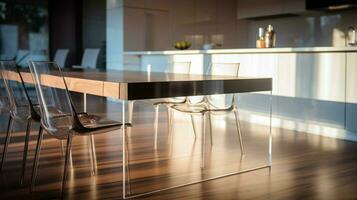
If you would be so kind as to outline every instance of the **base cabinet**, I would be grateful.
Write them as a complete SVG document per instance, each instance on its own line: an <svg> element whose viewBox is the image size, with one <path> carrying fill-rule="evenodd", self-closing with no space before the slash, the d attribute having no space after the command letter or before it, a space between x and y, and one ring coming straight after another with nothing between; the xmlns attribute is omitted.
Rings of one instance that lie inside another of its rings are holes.
<svg viewBox="0 0 357 200"><path fill-rule="evenodd" d="M347 53L347 57L346 80L346 129L350 131L357 132L357 53Z"/></svg>

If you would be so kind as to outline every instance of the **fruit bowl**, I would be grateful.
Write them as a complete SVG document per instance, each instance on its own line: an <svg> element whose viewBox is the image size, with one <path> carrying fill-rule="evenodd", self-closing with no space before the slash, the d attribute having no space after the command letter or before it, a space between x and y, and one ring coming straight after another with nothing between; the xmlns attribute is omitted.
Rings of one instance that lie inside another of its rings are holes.
<svg viewBox="0 0 357 200"><path fill-rule="evenodd" d="M173 45L175 49L183 50L187 49L191 47L191 43L186 41L181 41L179 42L175 42Z"/></svg>

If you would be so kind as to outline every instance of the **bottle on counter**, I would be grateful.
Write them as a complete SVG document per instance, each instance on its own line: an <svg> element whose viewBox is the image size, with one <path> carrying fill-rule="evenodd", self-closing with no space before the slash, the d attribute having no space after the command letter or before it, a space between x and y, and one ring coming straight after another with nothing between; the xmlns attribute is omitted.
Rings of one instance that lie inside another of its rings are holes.
<svg viewBox="0 0 357 200"><path fill-rule="evenodd" d="M265 32L264 28L260 27L258 30L258 32L256 40L256 47L259 48L265 48L265 40L264 38Z"/></svg>
<svg viewBox="0 0 357 200"><path fill-rule="evenodd" d="M350 26L351 27L348 27L347 44L347 46L356 46L357 44L356 29L354 27Z"/></svg>
<svg viewBox="0 0 357 200"><path fill-rule="evenodd" d="M265 33L265 47L267 48L271 48L275 47L276 34L274 30L272 25L268 25L267 29Z"/></svg>

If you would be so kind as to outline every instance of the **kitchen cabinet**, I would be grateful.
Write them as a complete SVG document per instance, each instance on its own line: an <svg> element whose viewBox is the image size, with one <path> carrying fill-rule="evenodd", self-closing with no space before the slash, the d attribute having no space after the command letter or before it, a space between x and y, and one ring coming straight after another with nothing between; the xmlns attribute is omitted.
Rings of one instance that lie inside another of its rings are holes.
<svg viewBox="0 0 357 200"><path fill-rule="evenodd" d="M124 0L124 6L126 7L137 8L146 9L163 10L168 10L169 8L170 2L166 0Z"/></svg>
<svg viewBox="0 0 357 200"><path fill-rule="evenodd" d="M124 49L128 51L133 50L157 50L168 49L171 43L170 15L168 11L162 10L145 9L130 7L126 7L124 11Z"/></svg>
<svg viewBox="0 0 357 200"><path fill-rule="evenodd" d="M350 131L354 131L357 132L357 53L347 53L346 59L347 57L346 82L346 129Z"/></svg>
<svg viewBox="0 0 357 200"><path fill-rule="evenodd" d="M346 64L345 53L297 53L293 59L296 61L294 63L290 61L289 65L284 67L295 68L294 73L296 78L294 85L286 86L292 88L290 89L295 89L295 93L294 97L317 99L318 100L326 101L345 102L345 68Z"/></svg>
<svg viewBox="0 0 357 200"><path fill-rule="evenodd" d="M277 100L275 114L285 116L292 119L299 119L308 122L315 121L333 127L344 128L345 118L345 65L346 67L345 53L338 53L330 52L328 53L288 53L279 55L277 78L276 89Z"/></svg>
<svg viewBox="0 0 357 200"><path fill-rule="evenodd" d="M305 0L238 0L237 7L237 15L238 19L244 19L264 17L277 15L292 14L293 14L305 11Z"/></svg>

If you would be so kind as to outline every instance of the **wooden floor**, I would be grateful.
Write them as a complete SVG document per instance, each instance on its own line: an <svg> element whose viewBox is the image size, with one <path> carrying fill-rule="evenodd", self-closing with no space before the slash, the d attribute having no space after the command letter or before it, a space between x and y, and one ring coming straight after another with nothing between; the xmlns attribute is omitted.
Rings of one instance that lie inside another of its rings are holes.
<svg viewBox="0 0 357 200"><path fill-rule="evenodd" d="M273 129L273 166L271 170L263 169L155 194L140 199L285 199L357 199L357 143L344 141L280 129ZM267 160L268 136L269 127L242 122L243 139L246 150L246 156L242 158L235 130L234 117L226 116L213 116L213 145L211 149L208 136L206 146L206 166L204 170L200 169L200 157L201 138L199 134L195 141L189 118L183 115L175 115L175 122L172 141L167 134L166 115L163 109L160 115L160 123L159 148L156 152L153 147L153 109L149 106L140 106L135 108L134 127L129 135L130 182L131 194L153 190L185 183L266 164ZM74 139L73 152L73 168L69 173L65 195L65 199L120 199L122 195L122 150L121 130L95 136L98 165L98 176L91 176L87 147L87 139L79 137ZM59 191L63 162L61 150L59 141L47 137L43 143L43 148L41 155L35 193L30 193L28 188L37 132L34 126L31 138L30 151L27 166L26 184L23 188L19 186L24 133L20 131L15 131L9 147L8 157L3 170L0 174L0 199L55 199L60 197ZM111 105L111 118L120 120L119 106ZM1 145L4 141L4 133L1 132ZM7 118L3 116L1 120L3 125ZM201 121L196 118L197 128Z"/></svg>

